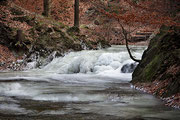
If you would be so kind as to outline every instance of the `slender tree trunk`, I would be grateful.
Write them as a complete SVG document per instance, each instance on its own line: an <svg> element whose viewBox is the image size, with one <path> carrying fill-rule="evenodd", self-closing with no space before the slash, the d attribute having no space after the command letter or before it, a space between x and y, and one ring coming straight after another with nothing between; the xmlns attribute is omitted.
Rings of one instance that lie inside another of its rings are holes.
<svg viewBox="0 0 180 120"><path fill-rule="evenodd" d="M136 62L140 62L142 60L135 59L131 53L130 49L128 45L128 33L127 32L121 24L120 23L124 37L126 43L126 47L129 55L132 60Z"/></svg>
<svg viewBox="0 0 180 120"><path fill-rule="evenodd" d="M44 8L43 15L47 17L51 16L50 15L50 4L51 0L44 0Z"/></svg>
<svg viewBox="0 0 180 120"><path fill-rule="evenodd" d="M131 52L128 45L128 39L125 38L126 43L126 47L128 52L131 59L136 62L140 62L142 60L135 59L131 53Z"/></svg>
<svg viewBox="0 0 180 120"><path fill-rule="evenodd" d="M74 9L74 27L78 27L79 29L79 0L75 0Z"/></svg>
<svg viewBox="0 0 180 120"><path fill-rule="evenodd" d="M21 41L19 42L23 41L24 37L23 35L23 31L21 30L17 30L17 36L16 37L17 41Z"/></svg>
<svg viewBox="0 0 180 120"><path fill-rule="evenodd" d="M173 5L174 1L170 0L170 15L173 16L173 10L174 12Z"/></svg>

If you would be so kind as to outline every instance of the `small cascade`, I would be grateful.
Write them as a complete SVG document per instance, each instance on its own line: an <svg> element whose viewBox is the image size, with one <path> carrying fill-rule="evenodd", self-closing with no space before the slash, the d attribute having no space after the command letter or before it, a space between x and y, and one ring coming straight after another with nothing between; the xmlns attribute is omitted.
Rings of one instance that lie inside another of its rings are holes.
<svg viewBox="0 0 180 120"><path fill-rule="evenodd" d="M82 49L84 50L88 50L89 49L86 44L86 42L85 44L82 40L80 43Z"/></svg>
<svg viewBox="0 0 180 120"><path fill-rule="evenodd" d="M40 57L39 52L36 52L32 54L31 55L26 61L27 61L27 64L25 68L24 69L24 70L33 69L37 67L38 66Z"/></svg>
<svg viewBox="0 0 180 120"><path fill-rule="evenodd" d="M126 50L125 46L120 46L122 47L117 47L113 48L97 50L85 50L77 52L71 52L65 55L64 57L54 58L51 63L47 64L46 66L42 68L42 71L51 72L61 74L67 74L82 73L101 74L105 74L126 73L131 73L134 69L136 67L137 63L134 63L129 57L129 55L127 51ZM142 53L146 47L142 47L142 49L138 50L134 47L134 51L133 53L137 58L141 58Z"/></svg>

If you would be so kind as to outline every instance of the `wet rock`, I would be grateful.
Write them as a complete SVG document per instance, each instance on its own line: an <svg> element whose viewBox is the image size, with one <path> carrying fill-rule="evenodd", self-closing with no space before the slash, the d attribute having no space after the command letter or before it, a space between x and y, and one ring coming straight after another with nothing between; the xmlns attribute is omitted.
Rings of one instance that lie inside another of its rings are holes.
<svg viewBox="0 0 180 120"><path fill-rule="evenodd" d="M39 61L43 62L41 64L41 66L45 66L49 63L55 58L61 56L61 54L59 52L55 51L51 53L48 57L43 60L42 59Z"/></svg>
<svg viewBox="0 0 180 120"><path fill-rule="evenodd" d="M0 62L0 67L5 65L7 63L3 62Z"/></svg>
<svg viewBox="0 0 180 120"><path fill-rule="evenodd" d="M132 73L135 69L137 65L137 63L131 63L129 64L130 63L123 65L122 69L121 67L121 72L124 73Z"/></svg>

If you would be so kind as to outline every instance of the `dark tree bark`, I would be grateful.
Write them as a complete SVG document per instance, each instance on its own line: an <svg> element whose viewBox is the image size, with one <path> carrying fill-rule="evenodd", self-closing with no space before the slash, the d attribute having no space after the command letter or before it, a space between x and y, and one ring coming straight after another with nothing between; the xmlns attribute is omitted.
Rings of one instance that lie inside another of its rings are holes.
<svg viewBox="0 0 180 120"><path fill-rule="evenodd" d="M1 5L7 5L8 4L8 0L0 0Z"/></svg>
<svg viewBox="0 0 180 120"><path fill-rule="evenodd" d="M17 41L23 41L24 39L23 31L21 30L17 30L17 34L16 37Z"/></svg>
<svg viewBox="0 0 180 120"><path fill-rule="evenodd" d="M78 27L79 29L79 0L75 0L74 7L74 27Z"/></svg>
<svg viewBox="0 0 180 120"><path fill-rule="evenodd" d="M140 62L142 60L135 59L131 53L130 49L128 45L128 33L127 32L121 24L120 24L122 29L122 33L124 36L125 41L127 50L129 55L132 60L136 62Z"/></svg>
<svg viewBox="0 0 180 120"><path fill-rule="evenodd" d="M44 8L43 15L47 17L51 16L50 15L50 4L51 0L44 0Z"/></svg>

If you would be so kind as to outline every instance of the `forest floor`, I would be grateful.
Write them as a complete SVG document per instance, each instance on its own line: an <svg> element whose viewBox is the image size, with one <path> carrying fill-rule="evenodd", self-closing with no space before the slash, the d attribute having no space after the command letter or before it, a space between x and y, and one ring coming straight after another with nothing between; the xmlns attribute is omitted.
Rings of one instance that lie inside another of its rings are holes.
<svg viewBox="0 0 180 120"><path fill-rule="evenodd" d="M14 63L17 59L9 49L8 47L1 45L0 46L0 70L7 70L10 64L11 65L13 61ZM7 65L4 65L5 64Z"/></svg>

